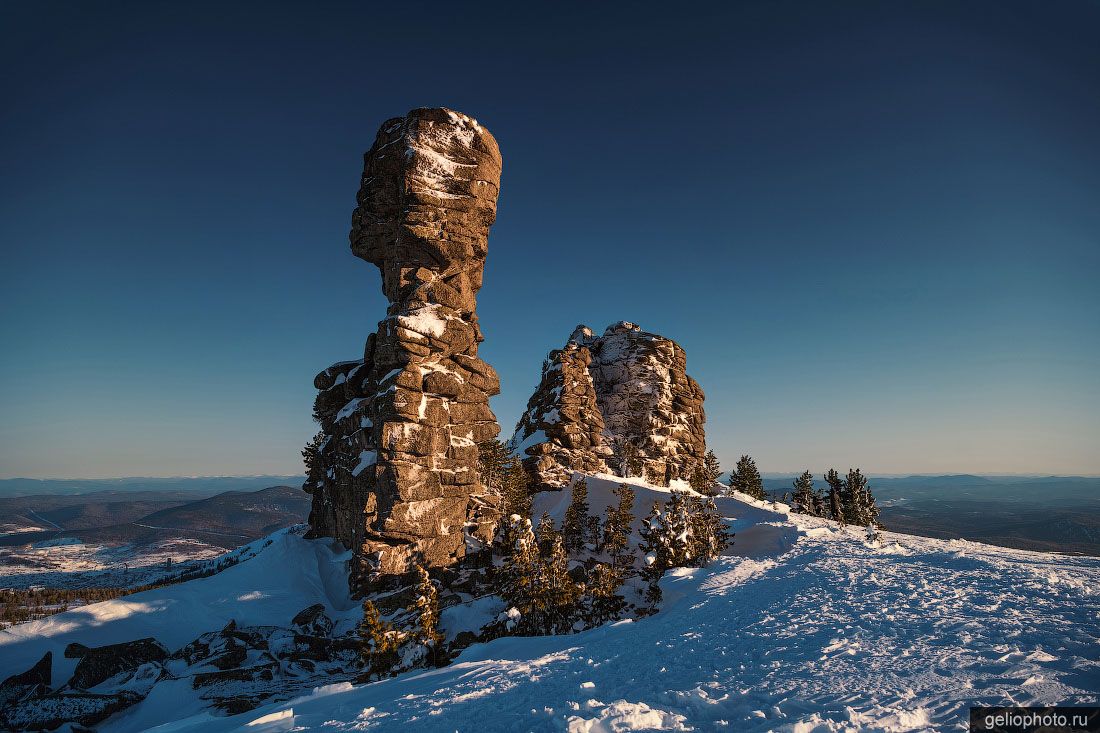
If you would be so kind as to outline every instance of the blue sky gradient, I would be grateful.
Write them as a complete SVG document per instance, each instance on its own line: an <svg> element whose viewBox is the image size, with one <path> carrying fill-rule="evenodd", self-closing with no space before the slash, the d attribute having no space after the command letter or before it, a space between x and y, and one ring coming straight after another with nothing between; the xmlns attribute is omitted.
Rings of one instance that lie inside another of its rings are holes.
<svg viewBox="0 0 1100 733"><path fill-rule="evenodd" d="M385 309L376 269L349 254L347 234L364 153L382 121L417 106L448 106L476 117L497 136L504 158L502 192L478 309L486 339L481 354L501 373L502 393L492 403L507 435L536 383L542 358L582 322L598 329L623 318L679 341L707 395L708 440L727 466L747 452L767 471L861 467L872 472L1100 473L1100 7L1089 2L612 4L252 3L44 3L3 8L0 202L0 476L79 477L285 473L300 469L299 447L311 436L312 375L330 363L358 356Z"/></svg>

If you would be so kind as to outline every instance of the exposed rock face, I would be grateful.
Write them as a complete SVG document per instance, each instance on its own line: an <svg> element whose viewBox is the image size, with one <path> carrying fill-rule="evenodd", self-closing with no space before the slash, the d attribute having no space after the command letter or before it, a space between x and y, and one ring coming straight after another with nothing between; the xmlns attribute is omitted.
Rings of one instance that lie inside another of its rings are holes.
<svg viewBox="0 0 1100 733"><path fill-rule="evenodd" d="M702 388L686 374L686 353L673 341L622 321L609 327L600 338L585 326L578 326L563 349L552 351L544 365L541 380L511 440L511 448L523 458L539 489L557 489L566 485L573 470L623 473L626 456L633 452L640 465L640 473L666 485L672 479L687 478L706 453Z"/></svg>
<svg viewBox="0 0 1100 733"><path fill-rule="evenodd" d="M415 560L433 568L448 565L465 554L465 526L496 522L495 502L483 495L478 479L476 443L496 436L500 431L487 399L500 391L496 372L477 356L478 343L483 340L475 311L486 256L488 232L495 217L502 158L492 135L471 118L445 109L418 109L384 124L367 155L350 236L352 253L380 268L383 291L390 302L387 314L367 340L363 359L333 365L316 376L315 414L325 434L304 489L313 494L311 536L332 536L352 548L358 561L352 586L366 576L406 574Z"/></svg>

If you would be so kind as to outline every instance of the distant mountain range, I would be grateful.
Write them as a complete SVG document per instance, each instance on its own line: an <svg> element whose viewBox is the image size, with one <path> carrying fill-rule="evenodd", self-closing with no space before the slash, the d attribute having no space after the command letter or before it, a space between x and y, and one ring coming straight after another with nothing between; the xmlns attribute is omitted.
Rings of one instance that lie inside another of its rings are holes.
<svg viewBox="0 0 1100 733"><path fill-rule="evenodd" d="M284 527L306 521L311 498L297 486L272 486L260 490L230 491L208 496L202 494L209 489L194 492L134 490L130 491L98 491L80 495L64 496L46 495L0 498L0 546L12 546L70 537L88 544L115 546L122 544L146 545L170 538L191 538L230 549Z"/></svg>
<svg viewBox="0 0 1100 733"><path fill-rule="evenodd" d="M136 477L93 479L40 479L22 478L0 479L0 497L12 497L34 495L78 495L104 491L123 492L184 492L211 495L226 491L253 491L277 485L300 486L304 480L304 475L258 475L254 476L152 477Z"/></svg>
<svg viewBox="0 0 1100 733"><path fill-rule="evenodd" d="M1100 555L1100 477L1016 476L982 476L959 475L870 478L870 484L881 511L880 521L889 530L944 539L964 539L1021 549ZM765 478L766 489L780 497L791 488L791 478ZM820 489L825 484L819 475L815 483Z"/></svg>

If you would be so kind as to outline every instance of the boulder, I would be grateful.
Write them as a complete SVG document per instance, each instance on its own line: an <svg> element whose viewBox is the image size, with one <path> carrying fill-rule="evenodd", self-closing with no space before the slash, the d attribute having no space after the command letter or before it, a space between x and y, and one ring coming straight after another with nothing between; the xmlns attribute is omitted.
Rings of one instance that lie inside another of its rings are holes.
<svg viewBox="0 0 1100 733"><path fill-rule="evenodd" d="M329 636L335 624L327 615L323 604L315 604L296 614L291 623L305 634L317 636Z"/></svg>
<svg viewBox="0 0 1100 733"><path fill-rule="evenodd" d="M135 670L142 665L151 662L162 662L168 658L169 652L165 647L153 638L143 638L135 641L90 648L81 645L71 644L65 651L66 657L81 659L67 685L74 689L87 690L117 675Z"/></svg>

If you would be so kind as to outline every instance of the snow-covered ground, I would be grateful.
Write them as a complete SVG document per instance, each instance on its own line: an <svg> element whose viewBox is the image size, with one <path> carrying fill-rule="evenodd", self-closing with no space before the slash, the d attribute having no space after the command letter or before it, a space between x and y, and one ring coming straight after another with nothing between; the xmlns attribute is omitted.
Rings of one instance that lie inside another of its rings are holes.
<svg viewBox="0 0 1100 733"><path fill-rule="evenodd" d="M25 546L0 547L0 588L27 588L36 586L72 589L88 587L130 587L153 583L184 571L198 562L225 554L224 548L187 538L173 538L139 546L130 545L112 546L85 543L70 537L62 537Z"/></svg>
<svg viewBox="0 0 1100 733"><path fill-rule="evenodd" d="M885 533L880 542L868 543L862 531L796 515L744 497L717 502L738 533L733 550L706 569L675 569L662 580L665 597L661 613L636 621L624 621L571 636L502 639L470 647L450 666L362 686L340 684L318 689L313 695L231 717L215 717L199 709L188 684L159 685L146 701L100 725L100 731L238 731L329 730L507 731L530 730L609 731L627 730L850 731L965 730L967 708L976 704L1096 704L1100 693L1100 559L1043 554ZM342 559L327 543L306 541L284 530L251 559L212 577L79 609L0 632L0 677L25 670L48 649L54 649L55 683L64 681L72 663L59 653L69 641L102 644L154 635L172 649L235 618L240 623L283 623L299 609L320 601L345 624L353 623L356 610L342 585ZM600 511L617 479L589 479L592 511ZM635 512L641 516L666 490L638 485ZM567 494L538 496L535 513L564 511Z"/></svg>

